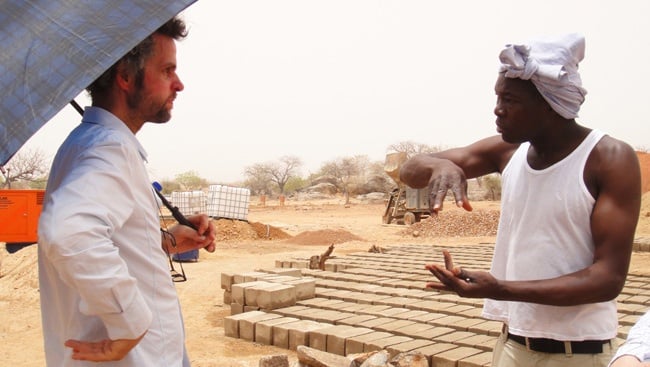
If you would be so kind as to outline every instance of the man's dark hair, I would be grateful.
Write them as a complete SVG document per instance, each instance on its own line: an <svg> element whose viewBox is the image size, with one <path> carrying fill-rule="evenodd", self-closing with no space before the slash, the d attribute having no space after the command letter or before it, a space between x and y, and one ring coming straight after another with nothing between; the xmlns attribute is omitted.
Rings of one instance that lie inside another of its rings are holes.
<svg viewBox="0 0 650 367"><path fill-rule="evenodd" d="M144 65L146 60L153 52L153 34L158 34L180 40L186 37L188 33L186 26L183 20L176 16L168 21L159 28L151 35L146 38L132 49L86 88L91 97L100 97L105 94L110 87L115 77L118 64L123 63L129 73L135 76L136 84L141 87L144 75Z"/></svg>

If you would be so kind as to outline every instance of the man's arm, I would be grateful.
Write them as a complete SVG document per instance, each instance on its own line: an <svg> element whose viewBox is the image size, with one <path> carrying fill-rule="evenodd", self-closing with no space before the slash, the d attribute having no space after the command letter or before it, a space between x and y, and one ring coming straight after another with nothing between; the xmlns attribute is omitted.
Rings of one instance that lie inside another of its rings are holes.
<svg viewBox="0 0 650 367"><path fill-rule="evenodd" d="M442 209L442 204L448 190L451 190L456 202L459 207L463 207L467 210L472 210L467 197L467 179L476 177L495 172L501 172L518 146L504 142L500 135L483 139L465 147L451 149L440 152L417 155L406 161L400 168L400 180L410 187L418 189L428 187L430 198L430 205L432 212L437 212Z"/></svg>
<svg viewBox="0 0 650 367"><path fill-rule="evenodd" d="M650 312L645 313L630 330L627 338L624 344L617 350L616 354L612 360L610 367L643 366L642 361L646 361L650 360Z"/></svg>
<svg viewBox="0 0 650 367"><path fill-rule="evenodd" d="M431 284L432 288L453 290L462 296L526 302L562 306L567 306L608 301L613 299L620 293L625 281L629 265L634 234L639 215L641 198L640 181L640 170L638 160L632 148L622 142L609 138L604 138L604 144L600 143L590 157L585 173L587 186L597 190L597 198L591 217L591 225L595 247L594 261L591 265L579 271L552 279L524 281L504 281L496 279L486 272L475 272L449 266L428 265L428 269L441 281L441 285ZM446 264L452 264L451 255L447 255Z"/></svg>

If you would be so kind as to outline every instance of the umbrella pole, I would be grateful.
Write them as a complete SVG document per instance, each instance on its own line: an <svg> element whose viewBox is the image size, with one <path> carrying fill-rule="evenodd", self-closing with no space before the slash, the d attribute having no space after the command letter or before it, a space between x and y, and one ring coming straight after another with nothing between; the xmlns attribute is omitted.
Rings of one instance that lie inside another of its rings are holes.
<svg viewBox="0 0 650 367"><path fill-rule="evenodd" d="M70 101L70 103L77 111L78 112L83 116L83 112L84 112L80 105L79 105L74 99Z"/></svg>

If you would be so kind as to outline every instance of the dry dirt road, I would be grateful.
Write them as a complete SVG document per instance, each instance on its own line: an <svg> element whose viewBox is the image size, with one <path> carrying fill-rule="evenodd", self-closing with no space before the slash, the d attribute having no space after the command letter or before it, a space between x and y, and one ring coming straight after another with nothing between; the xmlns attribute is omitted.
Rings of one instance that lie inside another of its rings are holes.
<svg viewBox="0 0 650 367"><path fill-rule="evenodd" d="M404 244L448 244L452 246L463 244L493 243L495 236L455 237L434 237L422 235L415 237L402 225L383 225L380 220L384 210L383 204L363 204L356 202L346 208L340 199L303 202L288 201L281 209L277 202L267 201L265 208L252 203L247 223L239 221L218 224L221 236L216 253L201 252L199 262L183 264L188 279L186 283L176 283L185 318L188 350L194 367L256 367L261 356L276 354L287 354L292 362L296 361L295 353L287 350L243 341L224 336L223 317L230 315L230 307L223 304L223 291L220 287L220 276L222 272L236 273L274 266L276 260L292 257L307 257L320 254L332 243L336 243L333 255L340 256L357 251L367 251L372 245L385 246ZM31 246L12 254L0 251L0 354L4 366L44 366L35 248ZM633 257L632 270L650 270L650 258L647 253L636 252ZM498 210L498 202L474 202L475 210ZM444 207L447 213L461 213L458 208ZM639 235L650 236L648 229ZM262 238L253 238L261 234Z"/></svg>

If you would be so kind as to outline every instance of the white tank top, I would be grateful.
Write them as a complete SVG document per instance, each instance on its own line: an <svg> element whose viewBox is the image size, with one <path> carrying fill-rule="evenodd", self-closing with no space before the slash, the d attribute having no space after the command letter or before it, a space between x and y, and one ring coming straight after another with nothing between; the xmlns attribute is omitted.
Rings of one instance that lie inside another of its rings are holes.
<svg viewBox="0 0 650 367"><path fill-rule="evenodd" d="M532 280L553 278L580 270L592 264L594 256L594 246L590 226L590 218L595 201L585 185L583 176L585 164L591 151L605 134L594 129L577 148L565 158L549 167L541 170L533 170L526 160L530 143L521 144L504 169L502 176L501 214L491 271L492 275L501 280ZM616 336L618 326L616 300L576 306L553 306L530 303L492 300L486 299L482 314L486 318L505 322L513 334L529 337L541 337L567 341L596 340L610 339Z"/></svg>

